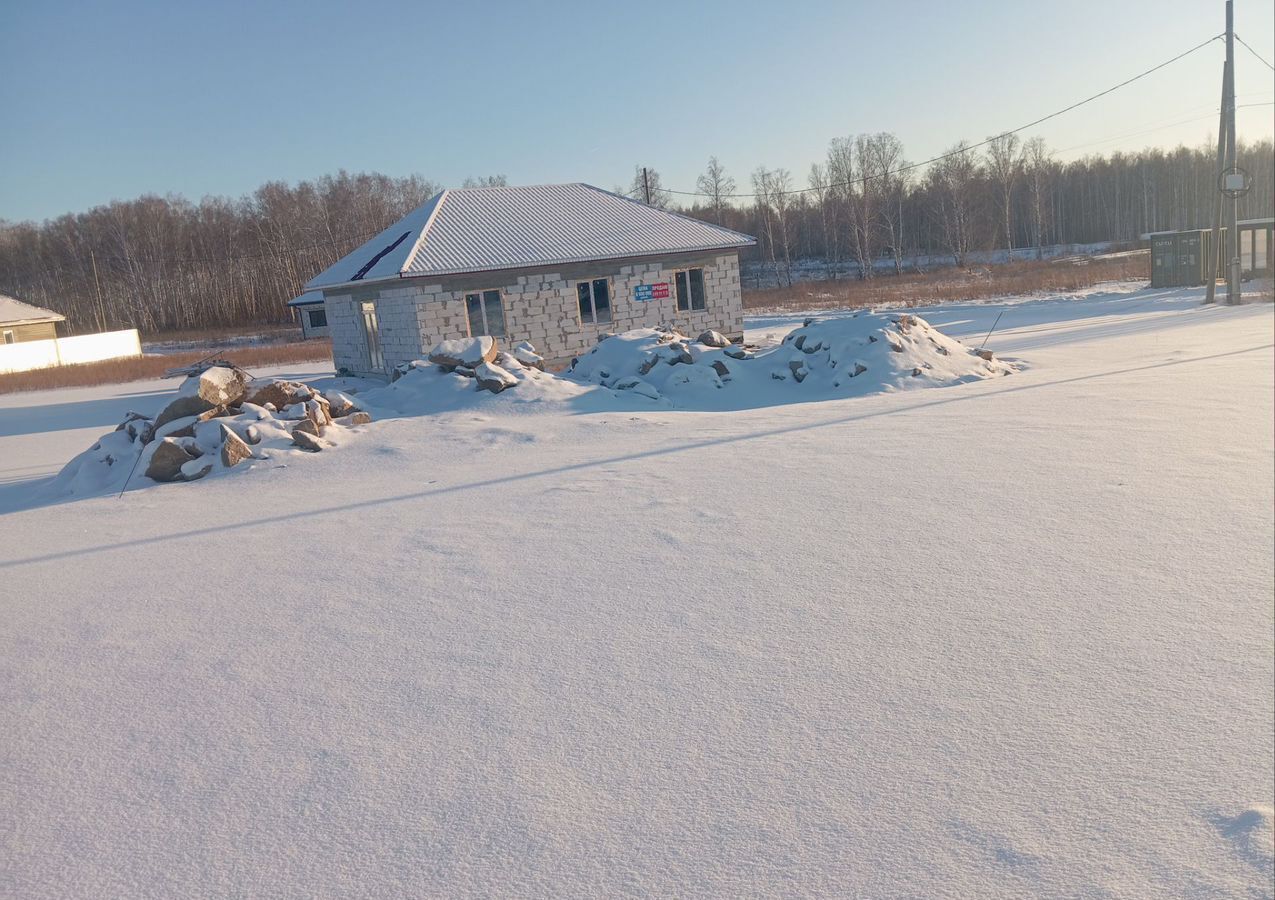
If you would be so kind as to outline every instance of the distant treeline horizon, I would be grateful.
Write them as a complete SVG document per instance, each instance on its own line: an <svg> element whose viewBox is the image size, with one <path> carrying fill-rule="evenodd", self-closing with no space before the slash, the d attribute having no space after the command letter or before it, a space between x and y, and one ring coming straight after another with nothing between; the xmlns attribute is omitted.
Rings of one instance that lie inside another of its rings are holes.
<svg viewBox="0 0 1275 900"><path fill-rule="evenodd" d="M748 254L774 268L777 282L791 281L794 259L820 259L855 278L882 277L874 264L889 258L900 272L911 255L943 256L963 266L970 251L1135 240L1145 232L1210 226L1218 202L1215 148L1186 146L1089 156L1066 163L1055 160L1042 140L1003 135L977 149L958 143L922 172L908 167L902 144L894 135L878 133L836 139L800 183L789 170L760 167L737 177L711 158L691 197L666 190L655 167L636 168L631 185L616 192L756 236L759 245ZM290 318L286 304L317 273L440 191L440 185L419 175L400 177L344 171L295 184L269 182L242 198L208 196L195 203L179 195L146 195L39 222L0 223L0 292L66 315L71 333L132 327L149 334L171 330L276 323ZM1275 150L1269 138L1238 145L1239 164L1253 176L1253 189L1241 201L1240 218L1269 217L1275 210ZM467 180L466 185L504 185L503 175Z"/></svg>

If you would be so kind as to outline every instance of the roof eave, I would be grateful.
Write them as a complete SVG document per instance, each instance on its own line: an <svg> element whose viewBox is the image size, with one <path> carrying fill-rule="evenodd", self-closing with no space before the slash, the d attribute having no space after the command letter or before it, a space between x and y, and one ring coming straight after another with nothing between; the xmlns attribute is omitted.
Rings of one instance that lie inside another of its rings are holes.
<svg viewBox="0 0 1275 900"><path fill-rule="evenodd" d="M336 292L340 289L383 284L406 280L437 278L486 272L502 272L526 269L541 269L564 265L570 265L626 259L644 259L674 255L736 251L757 245L756 239L750 238L734 243L682 249L669 249L640 254L631 253L595 256L584 258L568 258L543 261L525 262L496 266L457 267L444 270L433 270L422 272L411 272L401 271L397 274L353 281L338 282L328 285L307 285L307 289L325 292Z"/></svg>
<svg viewBox="0 0 1275 900"><path fill-rule="evenodd" d="M29 318L14 320L8 320L0 322L0 326L16 326L36 324L54 324L66 321L66 317L59 314L55 314L47 317Z"/></svg>

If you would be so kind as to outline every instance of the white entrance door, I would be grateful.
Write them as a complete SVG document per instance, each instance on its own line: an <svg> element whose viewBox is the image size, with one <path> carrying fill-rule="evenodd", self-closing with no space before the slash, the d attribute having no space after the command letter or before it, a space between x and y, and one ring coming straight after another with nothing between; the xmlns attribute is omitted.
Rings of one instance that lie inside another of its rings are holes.
<svg viewBox="0 0 1275 900"><path fill-rule="evenodd" d="M374 302L362 302L361 309L364 335L369 371L379 372L385 370L385 362L380 339L378 319Z"/></svg>

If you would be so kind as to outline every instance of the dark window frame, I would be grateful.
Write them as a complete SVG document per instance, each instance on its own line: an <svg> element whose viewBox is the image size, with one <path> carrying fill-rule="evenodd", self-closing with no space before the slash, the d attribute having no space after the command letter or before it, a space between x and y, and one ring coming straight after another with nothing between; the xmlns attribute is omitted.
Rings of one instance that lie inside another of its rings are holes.
<svg viewBox="0 0 1275 900"><path fill-rule="evenodd" d="M308 327L312 329L327 327L326 310L325 308L306 310ZM315 320L316 314L321 320L317 322Z"/></svg>
<svg viewBox="0 0 1275 900"><path fill-rule="evenodd" d="M694 267L675 271L674 278L677 310L686 312L697 311L704 311L707 307L707 297L706 284L703 267Z"/></svg>
<svg viewBox="0 0 1275 900"><path fill-rule="evenodd" d="M614 323L614 292L611 277L584 280L576 282L577 298L577 308L581 324L596 325L608 325ZM599 304L599 284L603 287L606 295L603 303Z"/></svg>
<svg viewBox="0 0 1275 900"><path fill-rule="evenodd" d="M503 292L497 289L485 289L477 291L468 291L464 293L467 327L471 337L487 336L504 338L507 334L507 317L503 302ZM493 317L489 314L493 300L499 312L500 321L498 330L493 328ZM478 318L482 330L475 331L475 310L471 305L471 298L476 299Z"/></svg>

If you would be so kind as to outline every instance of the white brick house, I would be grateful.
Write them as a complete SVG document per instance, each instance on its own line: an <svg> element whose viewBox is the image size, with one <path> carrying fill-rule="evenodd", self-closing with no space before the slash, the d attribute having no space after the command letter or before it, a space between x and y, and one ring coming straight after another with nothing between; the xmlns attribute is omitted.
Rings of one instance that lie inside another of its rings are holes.
<svg viewBox="0 0 1275 900"><path fill-rule="evenodd" d="M423 357L439 340L483 334L493 335L504 345L529 340L551 364L561 365L596 342L598 334L670 322L693 336L709 328L742 340L743 318L738 259L739 249L755 244L748 235L647 206L586 184L576 184L446 190L311 280L305 288L322 292L336 367L359 375L384 375L396 364Z"/></svg>

